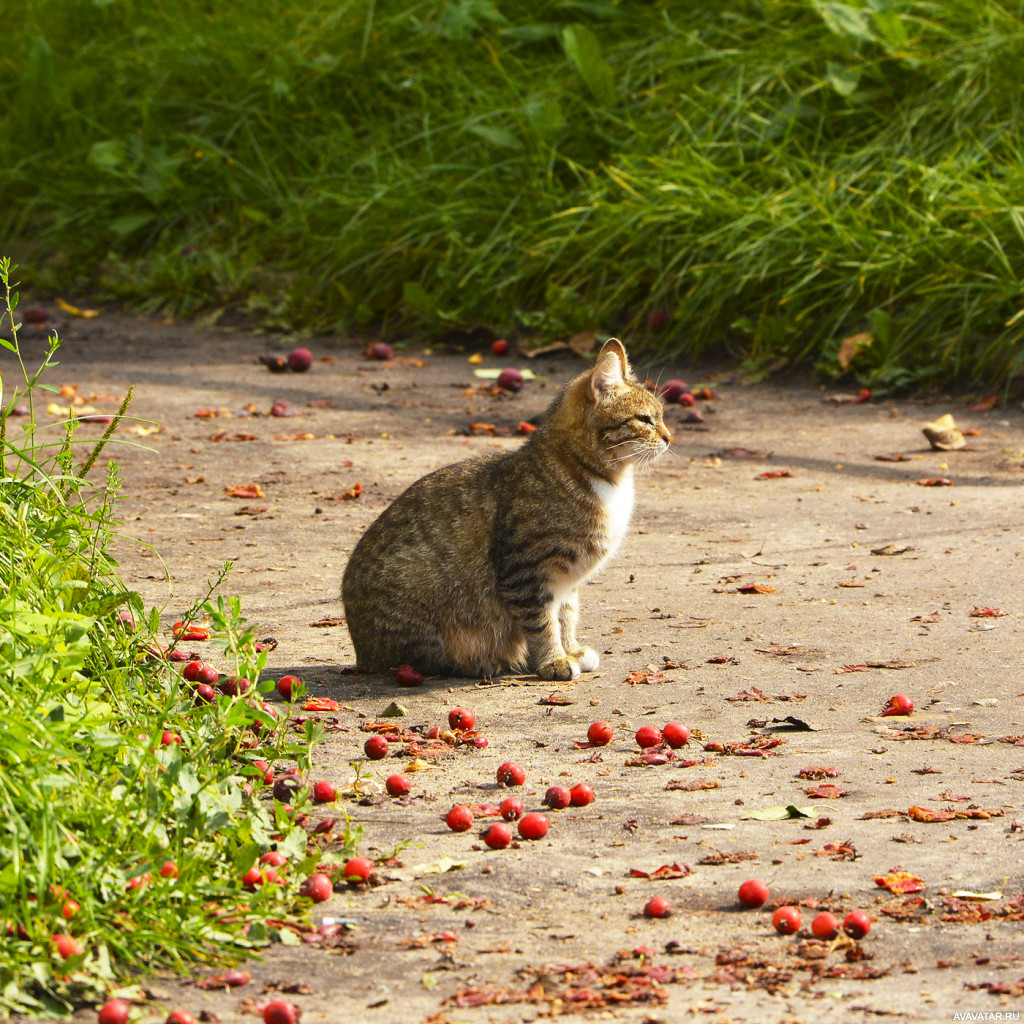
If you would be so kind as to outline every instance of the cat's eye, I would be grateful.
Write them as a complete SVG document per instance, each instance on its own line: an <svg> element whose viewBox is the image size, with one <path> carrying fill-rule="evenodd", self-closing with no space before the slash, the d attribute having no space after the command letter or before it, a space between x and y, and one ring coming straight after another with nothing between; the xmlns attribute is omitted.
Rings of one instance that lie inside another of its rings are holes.
<svg viewBox="0 0 1024 1024"><path fill-rule="evenodd" d="M653 420L650 416L646 415L637 415L633 418L640 422L649 425L653 425Z"/></svg>

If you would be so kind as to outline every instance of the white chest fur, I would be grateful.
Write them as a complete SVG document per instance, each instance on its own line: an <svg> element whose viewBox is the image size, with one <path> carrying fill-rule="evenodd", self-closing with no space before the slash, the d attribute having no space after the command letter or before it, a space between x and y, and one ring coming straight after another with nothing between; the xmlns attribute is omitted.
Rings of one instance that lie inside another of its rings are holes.
<svg viewBox="0 0 1024 1024"><path fill-rule="evenodd" d="M606 520L605 531L608 544L608 555L612 554L618 547L627 531L634 504L634 490L633 467L628 466L617 484L612 484L604 480L596 479L592 481L592 487L603 506Z"/></svg>

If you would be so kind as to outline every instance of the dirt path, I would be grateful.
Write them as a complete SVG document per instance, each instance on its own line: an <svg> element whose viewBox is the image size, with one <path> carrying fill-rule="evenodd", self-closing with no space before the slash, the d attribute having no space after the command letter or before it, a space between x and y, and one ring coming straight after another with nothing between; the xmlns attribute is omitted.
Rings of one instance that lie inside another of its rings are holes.
<svg viewBox="0 0 1024 1024"><path fill-rule="evenodd" d="M435 679L412 691L385 679L343 675L353 656L345 629L310 626L342 613L337 590L347 555L366 524L407 484L430 469L496 445L516 445L515 425L542 412L558 384L583 364L561 357L531 367L545 376L514 396L488 397L463 353L406 351L390 363L364 360L357 343L322 339L311 346L320 358L308 374L272 375L254 359L271 346L263 339L106 315L66 325L58 383L78 383L80 394L117 396L136 383L135 413L160 425L158 433L121 435L153 446L120 453L126 532L157 551L172 572L170 592L153 549L127 542L120 553L127 581L174 616L228 558L236 564L229 583L262 634L277 637L271 673L293 672L346 707L318 758L321 775L346 784L366 734L358 728L396 698L410 710L405 724L443 724L450 705L470 706L490 746L458 752L414 776L413 795L403 803L379 796L345 805L376 858L407 842L374 888L337 894L314 915L352 921L351 946L339 952L277 947L253 967L254 983L235 993L202 992L165 977L154 986L171 1002L231 1023L255 1019L240 1001L266 982L303 982L303 1024L527 1021L545 1015L630 1021L849 1021L887 1012L916 1020L954 1020L954 1013L1018 1011L1024 986L1021 851L1024 754L1010 741L1022 727L1021 476L1024 417L1018 408L970 416L962 400L833 405L813 386L714 384L703 426L680 425L684 409L669 414L676 450L640 479L634 527L616 561L582 596L581 636L604 654L600 671L570 686L517 678L497 687ZM536 810L549 783L587 780L598 794L590 807L553 812L547 839L493 852L472 832L452 834L439 819L454 802L496 803L495 768L508 758L527 769L524 801ZM802 906L804 933L787 939L774 933L769 912L737 909L736 887L755 874L770 884L773 904L815 900L839 914L864 907L875 922L866 940L833 948L807 940L814 908ZM785 741L758 757L706 752L695 739L664 766L631 766L636 727L680 719L710 742ZM947 410L980 432L960 453L926 451L922 424ZM898 869L921 877L923 893L895 897L872 880ZM613 744L598 751L574 747L597 718L615 723ZM839 799L808 796L823 781L798 777L808 767L835 768ZM874 717L896 691L911 695L918 709L910 720ZM761 822L746 815L783 804L810 809L810 818ZM930 823L906 818L912 806L975 815ZM650 896L668 896L675 913L662 921L642 917ZM510 430L505 436L462 436L472 421ZM629 874L678 864L680 878L649 879ZM955 900L957 890L1003 893L992 903ZM233 499L226 488L257 483L266 497ZM688 376L687 367L657 365L651 376ZM378 782L408 758L372 765ZM275 400L290 402L294 416L266 416ZM456 871L425 873L443 857L462 863ZM815 731L773 728L791 715ZM590 989L591 1010L573 1010L580 989ZM941 476L955 486L919 486ZM908 461L876 461L899 451Z"/></svg>

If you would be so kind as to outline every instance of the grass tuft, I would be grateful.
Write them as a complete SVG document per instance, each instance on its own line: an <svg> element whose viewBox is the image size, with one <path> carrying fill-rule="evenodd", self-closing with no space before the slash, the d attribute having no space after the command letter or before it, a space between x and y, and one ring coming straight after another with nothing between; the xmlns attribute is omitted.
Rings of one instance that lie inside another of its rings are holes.
<svg viewBox="0 0 1024 1024"><path fill-rule="evenodd" d="M734 355L764 365L779 358L816 361L823 373L837 375L839 342L854 332L872 335L851 367L864 383L885 388L941 377L1007 382L1021 370L1024 298L1017 268L1023 239L1019 69L1024 50L1022 10L993 0L753 0L723 4L542 0L526 8L499 0L241 1L227 11L200 11L180 0L151 5L29 0L9 31L0 89L14 100L0 116L0 186L7 204L0 231L45 258L36 285L97 289L146 307L189 313L206 306L235 305L269 322L315 329L443 329L455 325L547 338L588 327L632 334L666 356ZM670 313L660 334L646 330L651 311Z"/></svg>

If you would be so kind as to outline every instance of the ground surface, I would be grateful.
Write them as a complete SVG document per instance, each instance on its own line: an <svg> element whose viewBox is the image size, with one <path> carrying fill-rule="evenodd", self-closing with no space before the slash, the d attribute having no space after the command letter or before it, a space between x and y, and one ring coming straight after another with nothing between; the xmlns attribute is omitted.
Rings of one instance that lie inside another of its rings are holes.
<svg viewBox="0 0 1024 1024"><path fill-rule="evenodd" d="M111 411L129 384L137 385L133 412L160 428L144 436L124 425L118 435L152 447L120 451L127 541L120 551L126 581L174 617L228 558L236 564L228 584L264 635L280 641L269 666L274 677L292 671L344 707L317 758L319 775L347 785L370 722L394 699L410 710L402 725L444 724L449 706L469 706L489 744L483 751L461 748L415 776L411 798L346 801L349 814L366 829L363 852L378 858L411 840L373 887L337 894L314 914L353 922L348 949L276 948L251 967L255 980L240 992L208 992L162 977L155 986L165 1000L226 1023L256 1019L241 1001L269 983L304 982L303 1022L507 1022L552 1017L630 1021L848 1021L890 1014L914 1020L953 1020L956 1013L1017 1013L1024 984L1021 847L1024 800L1021 699L1024 690L1021 503L1024 415L1016 408L969 415L963 397L836 406L809 383L740 384L714 379L703 425L681 426L682 408L667 414L675 450L640 478L633 529L615 561L583 594L580 635L603 655L601 669L570 686L517 677L498 685L434 679L417 689L341 671L354 660L345 628L310 625L340 615L340 573L361 531L405 486L430 469L493 447L519 444L515 425L542 412L558 383L585 367L574 355L527 361L486 355L484 366L527 365L549 380L530 382L517 396L484 394L465 352L405 350L392 362L368 362L356 342L321 338L310 373L274 376L255 359L275 346L269 339L106 314L60 326L65 342L53 383L75 384L92 406ZM547 839L493 852L472 832L450 833L440 818L454 802L498 803L495 767L508 758L526 768L525 803L537 810L548 783L587 780L598 794L590 807L553 812ZM806 929L817 910L802 906L804 933L784 939L771 929L771 906L812 900L840 914L864 907L875 923L859 946L809 943ZM676 719L724 745L782 739L762 756L706 752L695 738L666 765L633 766L635 728ZM959 453L930 452L920 427L945 411L979 433ZM736 887L751 875L765 879L773 896L764 911L738 909ZM926 884L921 894L895 897L872 880L895 870L910 871ZM615 739L601 750L575 748L597 718L615 724ZM810 818L766 822L744 816L784 804L807 808ZM910 694L917 709L910 719L876 717L895 692ZM924 822L906 817L911 807L987 816ZM675 913L662 921L641 916L653 895L667 896ZM368 768L377 783L410 760L399 755ZM510 429L509 436L464 436L471 421ZM689 376L688 366L639 365L653 377ZM1003 893L992 903L957 901L957 890ZM823 780L846 790L838 799L808 796ZM232 498L227 488L257 483L266 497ZM589 987L592 1009L572 1009L573 992ZM835 778L801 779L807 767L833 767ZM632 877L676 864L680 878ZM269 417L274 401L288 401L295 416ZM792 715L815 731L772 728ZM429 872L444 857L463 865L446 873ZM919 486L941 476L955 486ZM907 461L876 461L898 451Z"/></svg>

